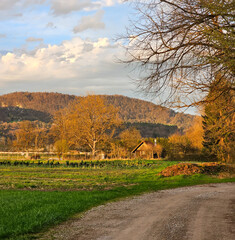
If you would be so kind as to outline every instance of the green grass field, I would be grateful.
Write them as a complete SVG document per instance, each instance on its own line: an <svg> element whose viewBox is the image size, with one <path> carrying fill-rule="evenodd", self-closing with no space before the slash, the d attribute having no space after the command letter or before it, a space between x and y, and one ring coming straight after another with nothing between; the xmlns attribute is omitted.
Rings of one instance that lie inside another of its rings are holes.
<svg viewBox="0 0 235 240"><path fill-rule="evenodd" d="M87 166L82 164L77 167L63 166L9 166L5 165L0 167L0 239L33 239L35 233L41 232L46 230L50 227L63 221L74 215L106 202L146 192L189 185L201 184L212 182L223 182L234 181L234 179L219 179L214 176L201 175L187 176L180 176L165 178L159 176L156 174L168 166L178 163L167 161L106 161Z"/></svg>
<svg viewBox="0 0 235 240"><path fill-rule="evenodd" d="M28 166L1 166L0 171L0 189L6 189L53 190L98 190L106 190L118 186L127 186L131 184L136 184L140 183L144 180L157 180L159 177L155 174L168 166L178 163L176 161L172 162L162 161L123 161L117 160L115 161L99 161L91 163L92 162L73 162L79 164L78 167L70 167L75 165L72 165L66 168L66 165L58 166L54 163L53 167L49 162L49 165L37 166L37 164Z"/></svg>

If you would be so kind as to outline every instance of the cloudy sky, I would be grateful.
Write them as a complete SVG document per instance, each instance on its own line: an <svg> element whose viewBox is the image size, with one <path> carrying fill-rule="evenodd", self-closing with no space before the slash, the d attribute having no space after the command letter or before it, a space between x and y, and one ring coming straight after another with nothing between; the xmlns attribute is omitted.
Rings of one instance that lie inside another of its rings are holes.
<svg viewBox="0 0 235 240"><path fill-rule="evenodd" d="M130 77L130 70L122 64L118 63L118 59L123 57L124 51L119 42L115 41L118 35L125 33L125 28L128 24L128 20L132 10L128 4L122 2L122 0L0 0L0 94L3 94L16 91L51 91L80 95L84 95L88 92L92 92L98 94L121 94L132 97L140 97L137 93Z"/></svg>

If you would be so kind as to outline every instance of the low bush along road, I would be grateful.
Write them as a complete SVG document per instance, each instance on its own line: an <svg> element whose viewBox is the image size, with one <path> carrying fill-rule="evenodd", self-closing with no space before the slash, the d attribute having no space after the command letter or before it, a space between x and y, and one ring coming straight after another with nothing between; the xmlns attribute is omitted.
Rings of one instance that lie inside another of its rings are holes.
<svg viewBox="0 0 235 240"><path fill-rule="evenodd" d="M234 204L235 196L235 183L222 183L220 184L212 184L181 188L169 190L164 190L105 205L97 207L89 211L81 218L71 220L53 229L41 239L52 239L89 240L93 239L106 240L143 240L147 239L168 240L181 240L185 239L196 240L230 240L235 239L235 230L234 226L235 214L235 208Z"/></svg>

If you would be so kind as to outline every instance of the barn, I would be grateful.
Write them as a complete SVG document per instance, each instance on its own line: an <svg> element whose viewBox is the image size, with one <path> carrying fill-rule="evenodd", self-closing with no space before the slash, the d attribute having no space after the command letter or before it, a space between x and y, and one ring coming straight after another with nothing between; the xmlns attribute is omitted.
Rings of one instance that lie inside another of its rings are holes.
<svg viewBox="0 0 235 240"><path fill-rule="evenodd" d="M153 143L149 141L143 141L135 147L132 151L132 155L133 153L135 157L138 158L138 157L143 158L149 159L150 158L154 158L156 155L154 151L154 145L155 147L154 143Z"/></svg>

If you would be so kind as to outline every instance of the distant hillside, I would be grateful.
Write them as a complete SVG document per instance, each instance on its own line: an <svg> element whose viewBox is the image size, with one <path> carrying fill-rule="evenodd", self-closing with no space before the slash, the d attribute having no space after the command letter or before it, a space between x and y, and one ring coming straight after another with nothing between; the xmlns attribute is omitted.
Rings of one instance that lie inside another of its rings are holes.
<svg viewBox="0 0 235 240"><path fill-rule="evenodd" d="M126 129L133 127L139 130L142 137L145 138L149 138L164 137L168 137L175 133L182 133L181 129L180 129L176 126L166 125L158 123L157 124L153 123L133 123L127 122L129 123L126 123L124 128L128 128Z"/></svg>
<svg viewBox="0 0 235 240"><path fill-rule="evenodd" d="M47 122L51 115L52 115L57 111L67 106L72 101L80 98L73 95L62 94L58 93L46 93L40 92L36 93L22 92L16 92L0 96L0 121L32 120L38 120ZM139 123L149 123L175 125L179 128L187 129L193 123L194 116L188 114L178 113L170 109L156 105L150 102L118 95L103 95L103 96L109 104L112 104L120 109L120 116L124 122ZM10 107L17 107L14 111ZM23 109L21 115L19 109ZM6 117L7 114L13 117ZM13 114L15 110L16 115Z"/></svg>
<svg viewBox="0 0 235 240"><path fill-rule="evenodd" d="M51 120L51 116L49 113L35 110L31 109L28 109L16 107L9 106L11 107L0 107L0 121L7 122L22 121L24 120L35 121L37 120L43 122L50 122Z"/></svg>
<svg viewBox="0 0 235 240"><path fill-rule="evenodd" d="M191 126L195 116L188 114L178 113L168 108L160 106L150 102L138 99L117 95L107 95L103 97L105 98L109 104L112 104L120 109L120 115L123 121L128 122L154 123L158 123L170 125L175 125L181 128L186 129Z"/></svg>
<svg viewBox="0 0 235 240"><path fill-rule="evenodd" d="M23 92L15 92L13 93L12 93L0 96L0 107L7 107L12 106L22 108L31 109L52 114L60 109L65 107L72 101L77 97L73 95L62 94L58 93L36 92L37 93Z"/></svg>

